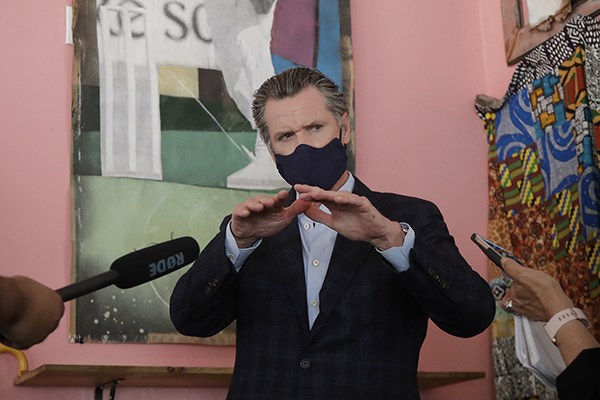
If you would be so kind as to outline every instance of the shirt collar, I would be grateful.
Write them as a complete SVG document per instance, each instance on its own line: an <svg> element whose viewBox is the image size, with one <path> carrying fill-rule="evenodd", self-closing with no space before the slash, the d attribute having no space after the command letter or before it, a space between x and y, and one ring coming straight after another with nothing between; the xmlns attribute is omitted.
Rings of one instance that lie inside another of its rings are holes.
<svg viewBox="0 0 600 400"><path fill-rule="evenodd" d="M355 179L351 172L349 170L348 172L348 178L344 184L337 190L340 191L347 191L352 192L354 188L355 184Z"/></svg>
<svg viewBox="0 0 600 400"><path fill-rule="evenodd" d="M354 188L355 184L355 179L351 172L349 170L348 173L348 178L346 181L337 191L347 191L352 192ZM331 213L329 209L321 203L320 209L330 214ZM308 217L307 218L303 212L302 214L298 215L300 221L303 221L305 219L310 220ZM297 197L298 199L299 195L296 191L296 199Z"/></svg>

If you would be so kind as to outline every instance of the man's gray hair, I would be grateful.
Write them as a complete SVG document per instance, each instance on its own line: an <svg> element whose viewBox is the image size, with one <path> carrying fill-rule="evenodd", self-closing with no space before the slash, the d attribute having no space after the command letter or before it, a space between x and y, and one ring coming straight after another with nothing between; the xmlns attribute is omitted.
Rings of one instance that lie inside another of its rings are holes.
<svg viewBox="0 0 600 400"><path fill-rule="evenodd" d="M296 67L284 71L266 80L254 93L254 99L252 105L252 114L259 133L262 139L269 149L271 150L270 136L265 118L265 106L268 100L280 100L295 96L305 89L310 87L314 87L320 91L325 100L326 107L334 116L340 128L342 124L342 116L349 111L343 94L334 82L319 71L314 69L303 67Z"/></svg>

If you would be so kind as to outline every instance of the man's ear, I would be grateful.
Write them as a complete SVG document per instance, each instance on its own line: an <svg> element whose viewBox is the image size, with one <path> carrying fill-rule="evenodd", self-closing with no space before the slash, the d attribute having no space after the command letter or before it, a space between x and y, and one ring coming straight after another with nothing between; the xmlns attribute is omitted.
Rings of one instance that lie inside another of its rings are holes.
<svg viewBox="0 0 600 400"><path fill-rule="evenodd" d="M346 145L350 142L351 136L350 126L348 114L347 112L343 114L342 119L341 132L342 132L340 140L341 140L344 145Z"/></svg>

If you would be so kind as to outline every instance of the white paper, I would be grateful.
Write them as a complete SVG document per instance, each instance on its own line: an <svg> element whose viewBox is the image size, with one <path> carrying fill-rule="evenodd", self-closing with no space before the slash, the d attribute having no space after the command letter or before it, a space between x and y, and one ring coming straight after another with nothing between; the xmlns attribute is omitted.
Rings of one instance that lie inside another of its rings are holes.
<svg viewBox="0 0 600 400"><path fill-rule="evenodd" d="M521 316L514 316L515 324L515 349L517 357L524 367L531 371L537 379L550 389L555 389L556 378L566 367L559 350L552 342L545 331L543 322L529 321L531 320Z"/></svg>

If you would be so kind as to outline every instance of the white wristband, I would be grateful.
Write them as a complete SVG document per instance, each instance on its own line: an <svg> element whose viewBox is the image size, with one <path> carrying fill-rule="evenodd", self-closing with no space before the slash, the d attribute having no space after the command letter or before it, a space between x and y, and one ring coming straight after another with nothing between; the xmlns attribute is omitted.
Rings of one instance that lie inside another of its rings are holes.
<svg viewBox="0 0 600 400"><path fill-rule="evenodd" d="M589 329L592 326L580 308L577 308L572 307L561 311L555 314L548 322L544 327L548 335L554 344L556 341L556 335L560 328L566 323L570 321L578 319Z"/></svg>

